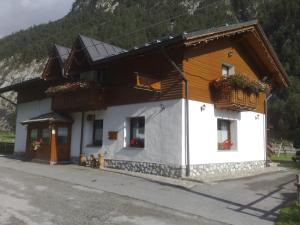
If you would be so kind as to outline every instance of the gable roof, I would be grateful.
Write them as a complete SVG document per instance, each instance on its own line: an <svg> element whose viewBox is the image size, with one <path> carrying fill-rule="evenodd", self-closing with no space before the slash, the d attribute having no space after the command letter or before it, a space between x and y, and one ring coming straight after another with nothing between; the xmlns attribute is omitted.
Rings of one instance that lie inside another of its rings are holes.
<svg viewBox="0 0 300 225"><path fill-rule="evenodd" d="M59 75L63 76L62 70L64 67L64 65L70 54L71 50L71 49L57 44L53 44L50 51L48 60L44 69L41 77L46 80L50 74L51 72L51 67L55 67L60 69L56 69L55 73L60 73ZM59 78L59 76L55 76L53 77ZM60 72L57 72L57 70L60 70ZM54 74L57 75L59 74Z"/></svg>
<svg viewBox="0 0 300 225"><path fill-rule="evenodd" d="M288 86L290 83L286 72L276 53L263 30L263 29L256 19L248 22L240 23L222 27L209 29L201 31L192 32L184 35L186 45L196 45L202 42L206 43L223 37L227 37L251 32L254 38L252 42L249 41L248 44L251 45L252 50L256 51L257 53L261 52L267 60L266 61L269 67L273 67L274 70L272 75L276 76L278 83L282 83L284 86Z"/></svg>
<svg viewBox="0 0 300 225"><path fill-rule="evenodd" d="M56 53L57 54L55 54L59 61L62 67L63 67L63 66L65 62L68 58L71 51L71 49L57 44L54 44L53 48Z"/></svg>
<svg viewBox="0 0 300 225"><path fill-rule="evenodd" d="M87 37L82 35L79 35L79 39L80 39L90 58L92 62L93 62L119 54L127 51L127 50L107 43L96 40L92 38Z"/></svg>
<svg viewBox="0 0 300 225"><path fill-rule="evenodd" d="M164 47L168 47L177 44L183 44L184 46L197 45L202 43L206 43L226 37L229 37L249 32L253 32L257 39L256 38L255 42L259 42L260 47L268 59L269 66L274 68L274 76L276 76L277 81L285 86L289 85L289 81L288 76L279 59L273 48L267 38L262 28L259 24L257 20L251 21L229 25L197 31L188 33L185 32L179 35L175 36L171 36L161 39L156 40L150 43L146 43L145 45L140 47L136 47L126 52L121 53L110 57L102 58L96 61L95 64L98 64L108 62L112 62L116 60L145 53L150 51Z"/></svg>
<svg viewBox="0 0 300 225"><path fill-rule="evenodd" d="M53 122L72 123L73 121L74 120L70 117L66 115L60 114L54 112L50 112L50 113L43 114L36 117L31 118L28 120L22 121L21 124L24 125L32 123L49 122Z"/></svg>
<svg viewBox="0 0 300 225"><path fill-rule="evenodd" d="M78 69L82 66L89 66L93 64L98 61L105 59L127 52L127 50L104 42L99 41L89 37L84 36L79 34L73 46L69 57L65 63L65 74L68 75L72 72L72 67L75 72L74 67Z"/></svg>

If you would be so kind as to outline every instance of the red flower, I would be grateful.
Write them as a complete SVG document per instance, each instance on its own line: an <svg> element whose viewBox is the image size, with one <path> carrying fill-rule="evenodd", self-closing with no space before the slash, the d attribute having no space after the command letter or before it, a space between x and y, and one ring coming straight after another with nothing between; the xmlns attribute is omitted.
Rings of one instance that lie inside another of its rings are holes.
<svg viewBox="0 0 300 225"><path fill-rule="evenodd" d="M130 140L130 144L133 145L137 145L138 143L137 139L134 138Z"/></svg>
<svg viewBox="0 0 300 225"><path fill-rule="evenodd" d="M225 140L222 144L224 148L229 149L233 146L233 144L230 139L226 139L228 140Z"/></svg>

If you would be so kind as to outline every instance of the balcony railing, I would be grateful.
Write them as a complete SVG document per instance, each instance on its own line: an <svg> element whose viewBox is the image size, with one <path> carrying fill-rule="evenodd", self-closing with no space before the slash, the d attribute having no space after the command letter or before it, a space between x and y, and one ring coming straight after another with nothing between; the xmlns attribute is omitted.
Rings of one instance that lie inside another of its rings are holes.
<svg viewBox="0 0 300 225"><path fill-rule="evenodd" d="M236 89L226 86L222 86L215 90L214 91L214 102L216 107L219 108L228 109L236 111L252 111L256 109L258 104L258 96L260 96L256 93L250 93L244 90L240 89Z"/></svg>
<svg viewBox="0 0 300 225"><path fill-rule="evenodd" d="M74 85L72 84L67 84L54 87L47 89L48 95L52 97L52 110L59 112L77 112L89 110L97 110L106 108L105 99L105 93L106 93L104 88L100 88L94 85Z"/></svg>

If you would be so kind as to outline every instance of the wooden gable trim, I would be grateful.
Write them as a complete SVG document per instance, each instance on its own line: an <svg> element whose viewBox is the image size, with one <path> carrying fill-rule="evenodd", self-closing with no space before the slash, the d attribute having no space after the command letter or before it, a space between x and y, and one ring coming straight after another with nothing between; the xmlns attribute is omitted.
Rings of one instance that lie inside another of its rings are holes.
<svg viewBox="0 0 300 225"><path fill-rule="evenodd" d="M81 40L80 35L79 35L74 44L70 53L70 55L66 61L65 63L64 70L64 76L68 77L69 76L85 70L87 70L81 67L87 66L91 68L92 62L91 58L87 51L86 47ZM81 58L81 60L77 59L80 58ZM71 68L76 67L73 69Z"/></svg>
<svg viewBox="0 0 300 225"><path fill-rule="evenodd" d="M289 86L290 84L290 80L289 82L288 76L279 59L273 48L267 38L262 28L258 23L256 26L256 28L257 28L254 33L261 46L270 59L271 63L275 66L274 67L277 71L277 75L280 77L281 81L284 85L285 86Z"/></svg>
<svg viewBox="0 0 300 225"><path fill-rule="evenodd" d="M49 68L52 58L51 60L51 55L48 59L44 69L41 76L43 80L47 80L48 74L49 76L49 70L48 72Z"/></svg>
<svg viewBox="0 0 300 225"><path fill-rule="evenodd" d="M271 73L270 75L274 76L277 81L285 87L289 85L288 77L285 71L276 54L268 40L261 27L258 23L255 23L242 28L235 29L227 31L213 33L209 33L202 35L196 36L189 38L187 38L185 42L185 46L189 47L190 46L197 46L201 44L206 44L212 41L216 41L217 40L236 36L237 37L243 34L252 34L255 36L257 43L259 43L261 49L262 49L268 60L268 64L269 62L277 73Z"/></svg>

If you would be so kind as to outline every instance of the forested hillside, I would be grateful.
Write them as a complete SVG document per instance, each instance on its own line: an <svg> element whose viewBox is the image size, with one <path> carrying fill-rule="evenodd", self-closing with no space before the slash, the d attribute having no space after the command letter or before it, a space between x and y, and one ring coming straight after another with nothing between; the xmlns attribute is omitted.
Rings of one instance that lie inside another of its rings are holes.
<svg viewBox="0 0 300 225"><path fill-rule="evenodd" d="M74 40L79 33L126 48L130 48L140 45L157 38L172 34L176 34L185 31L189 31L254 19L259 19L266 33L279 56L292 82L292 86L286 90L280 90L272 100L269 118L274 128L272 133L274 137L281 137L296 140L300 139L300 44L300 0L171 0L78 0L74 2L71 12L60 20L37 26L15 33L0 40L0 74L5 82L15 69L19 71L19 77L30 76L34 73L38 74L43 67L47 53L48 46L54 42L71 47Z"/></svg>

